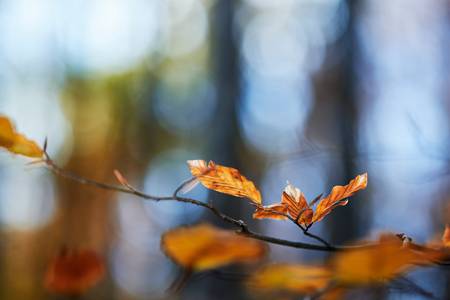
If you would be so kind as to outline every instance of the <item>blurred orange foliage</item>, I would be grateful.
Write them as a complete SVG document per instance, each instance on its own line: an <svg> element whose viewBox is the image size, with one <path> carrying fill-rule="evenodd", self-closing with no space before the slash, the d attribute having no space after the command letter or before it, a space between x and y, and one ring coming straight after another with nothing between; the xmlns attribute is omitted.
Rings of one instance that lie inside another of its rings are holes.
<svg viewBox="0 0 450 300"><path fill-rule="evenodd" d="M294 264L273 264L264 267L256 271L248 280L248 287L254 292L260 294L268 294L266 293L276 294L285 292L294 294L309 295L319 292L328 286L331 278L331 273L326 267L317 266Z"/></svg>
<svg viewBox="0 0 450 300"><path fill-rule="evenodd" d="M251 262L255 262L265 256L267 250L266 246L262 242L246 238L238 235L232 231L220 229L208 224L200 224L193 226L176 228L167 232L162 236L161 243L163 251L178 264L189 270L197 271L201 271L215 268L234 263Z"/></svg>
<svg viewBox="0 0 450 300"><path fill-rule="evenodd" d="M67 295L78 295L82 294L95 285L102 279L105 273L105 269L103 259L97 254L94 251L86 249L80 250L71 250L63 249L60 254L53 258L48 267L45 276L45 280L44 284L46 289L50 292Z"/></svg>
<svg viewBox="0 0 450 300"><path fill-rule="evenodd" d="M19 154L30 157L42 157L44 151L33 141L29 140L21 134L17 133L10 119L5 116L0 116L0 146L5 148L9 151L15 154Z"/></svg>

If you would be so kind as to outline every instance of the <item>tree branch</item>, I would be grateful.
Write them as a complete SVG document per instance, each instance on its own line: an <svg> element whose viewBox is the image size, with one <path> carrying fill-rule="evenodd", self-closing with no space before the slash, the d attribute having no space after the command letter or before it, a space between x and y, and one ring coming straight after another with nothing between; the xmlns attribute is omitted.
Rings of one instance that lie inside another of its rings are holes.
<svg viewBox="0 0 450 300"><path fill-rule="evenodd" d="M321 251L326 251L330 252L344 249L345 247L334 247L322 240L325 245L319 245L293 241L281 239L260 234L250 230L248 226L244 221L236 219L223 213L211 204L187 197L178 196L178 194L186 185L191 183L193 179L192 178L183 182L180 186L176 188L173 194L169 196L159 196L148 194L138 190L127 183L121 182L124 186L118 186L113 184L109 184L86 178L61 168L53 161L45 150L43 163L45 164L46 168L56 175L79 183L85 185L89 185L101 189L133 195L143 199L159 202L160 201L177 201L203 207L224 221L238 228L238 233L246 236L246 237L263 241L270 243L296 248L303 249ZM312 237L321 241L321 239L313 235L309 235Z"/></svg>
<svg viewBox="0 0 450 300"><path fill-rule="evenodd" d="M177 201L203 207L225 222L232 225L238 229L237 233L253 239L284 246L301 249L330 252L364 248L374 246L371 243L359 245L341 246L333 246L318 236L308 232L311 225L304 227L291 217L285 214L285 216L300 227L304 234L321 242L323 245L312 244L308 243L287 240L274 237L268 236L252 231L244 221L236 219L223 213L214 206L210 202L206 203L198 200L186 197L178 196L178 193L187 185L191 184L195 178L192 178L185 181L176 188L172 195L168 196L157 196L145 193L138 190L129 184L117 170L115 174L122 186L100 182L80 176L76 174L61 168L52 160L44 148L44 158L40 162L44 163L46 168L56 175L83 184L106 190L119 192L133 195L145 200L156 201ZM450 266L450 262L445 260L435 262L436 265L443 266ZM414 249L420 251L428 248L416 244L410 243Z"/></svg>

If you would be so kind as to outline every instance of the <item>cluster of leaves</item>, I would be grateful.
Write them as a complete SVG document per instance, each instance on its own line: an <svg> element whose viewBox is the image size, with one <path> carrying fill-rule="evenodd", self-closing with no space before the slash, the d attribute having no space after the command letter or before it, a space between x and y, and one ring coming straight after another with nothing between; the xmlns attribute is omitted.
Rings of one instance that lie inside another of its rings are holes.
<svg viewBox="0 0 450 300"><path fill-rule="evenodd" d="M375 242L360 244L346 250L338 252L324 265L289 264L285 263L270 264L256 269L247 280L247 286L252 293L271 297L282 294L287 295L318 295L323 299L341 296L351 289L357 287L385 284L418 266L430 266L449 257L450 252L449 243L450 228L446 227L442 242L431 247L425 247L393 234L384 234ZM221 229L205 224L201 224L192 226L177 228L166 233L162 239L162 247L166 254L189 273L193 271L199 272L217 268L233 263L254 262L263 258L266 253L266 248L263 243L235 235L234 231Z"/></svg>
<svg viewBox="0 0 450 300"><path fill-rule="evenodd" d="M345 206L348 202L347 198L351 196L358 191L367 187L367 173L358 176L345 186L335 186L327 197L321 198L322 194L317 197L308 204L302 192L294 186L288 183L282 194L280 203L263 206L260 192L251 181L245 177L236 169L215 164L212 160L208 163L203 160L189 160L188 164L191 172L206 188L233 196L247 198L256 206L256 210L252 217L259 219L268 218L280 220L290 219L305 227L309 227L314 223L320 221L334 209L338 206ZM317 208L314 212L312 207L318 202Z"/></svg>
<svg viewBox="0 0 450 300"><path fill-rule="evenodd" d="M317 295L322 299L339 299L352 288L385 284L417 266L429 266L449 256L448 249L438 248L434 249L421 247L415 244L404 244L396 235L388 234L381 236L379 240L373 243L336 253L325 265L283 264L274 264L266 266L256 271L250 278L247 285L256 293L273 294L288 294Z"/></svg>
<svg viewBox="0 0 450 300"><path fill-rule="evenodd" d="M253 291L262 293L266 295L272 293L287 293L307 295L319 294L323 297L335 296L339 297L351 287L371 285L385 283L397 277L416 266L424 266L436 264L450 257L450 228L446 227L441 243L435 244L431 248L412 243L409 238L392 234L383 234L378 241L361 243L335 254L326 265L280 264L274 264L266 266L256 271L249 279L248 285ZM334 208L348 204L348 198L358 191L366 188L368 179L367 173L359 175L344 186L334 186L329 195L323 198L321 194L308 204L303 193L296 187L288 183L282 194L280 203L263 206L259 191L252 182L242 175L236 169L218 165L213 162L206 163L202 160L187 161L192 175L207 188L219 192L233 196L246 198L257 207L253 217L259 219L269 218L279 220L292 220L306 232L316 222L323 220ZM179 252L184 252L182 247L175 252L162 248L172 257ZM189 268L189 264L182 266ZM315 210L312 208L318 203Z"/></svg>
<svg viewBox="0 0 450 300"><path fill-rule="evenodd" d="M223 214L211 205L193 199L177 197L178 190L186 192L199 183L211 190L246 199L255 206L254 219L264 219L289 220L302 229L306 235L322 242L324 246L301 244L313 249L327 250L334 253L325 264L317 265L293 264L270 264L257 268L246 281L249 290L264 295L313 295L326 299L339 299L350 289L357 287L384 284L419 266L428 266L447 263L450 256L450 227L446 227L441 241L424 245L413 243L411 239L403 235L387 234L380 236L378 240L370 242L366 241L345 247L334 247L308 231L314 223L321 221L336 207L348 205L348 198L367 186L368 178L367 173L357 176L346 185L333 187L329 195L324 197L320 195L308 203L302 192L289 183L281 194L281 202L263 206L261 194L253 182L247 179L236 169L201 160L189 160L188 165L194 179L182 185L172 196L162 197L151 196L135 190L117 170L114 174L125 189L84 179L79 182L117 191L130 193L151 200L175 200L205 207L224 220L240 228L240 232L221 229L208 224L200 224L172 229L162 236L161 245L164 252L188 273L205 271L222 267L230 264L258 262L266 256L268 248L262 241L273 242L292 247L290 242L251 233L243 222ZM105 272L105 267L101 257L91 250L70 250L64 249L49 264L44 282L47 289L52 292L71 295L83 293L101 280ZM49 158L45 150L15 131L14 127L8 118L0 116L0 146L13 153L37 158L58 175L65 175ZM78 178L71 175L72 180Z"/></svg>

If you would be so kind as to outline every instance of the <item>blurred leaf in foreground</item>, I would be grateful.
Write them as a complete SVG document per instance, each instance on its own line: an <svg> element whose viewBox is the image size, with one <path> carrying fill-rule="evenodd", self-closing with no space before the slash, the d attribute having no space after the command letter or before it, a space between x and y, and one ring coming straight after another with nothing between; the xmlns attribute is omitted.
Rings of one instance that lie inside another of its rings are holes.
<svg viewBox="0 0 450 300"><path fill-rule="evenodd" d="M101 257L92 250L71 250L63 249L60 254L53 258L48 267L45 276L45 287L48 291L59 294L68 295L79 295L84 293L99 282L103 277L105 273L104 263Z"/></svg>
<svg viewBox="0 0 450 300"><path fill-rule="evenodd" d="M418 265L430 265L440 256L439 252L416 245L409 245L404 243L394 235L384 236L376 243L355 249L347 250L337 253L332 260L332 270L336 281L341 284L348 285L367 285L380 283L384 283L408 271Z"/></svg>
<svg viewBox="0 0 450 300"><path fill-rule="evenodd" d="M9 151L15 154L19 154L30 157L42 157L43 151L35 142L28 139L21 134L17 133L12 123L7 116L0 116L0 146L5 148Z"/></svg>
<svg viewBox="0 0 450 300"><path fill-rule="evenodd" d="M260 259L265 255L267 250L266 245L259 241L253 240L239 235L232 231L220 229L208 224L202 224L193 226L176 228L167 232L162 236L161 243L162 248L165 253L178 264L186 269L194 271L201 271L216 268L235 263L254 262Z"/></svg>
<svg viewBox="0 0 450 300"><path fill-rule="evenodd" d="M247 283L249 288L253 293L265 295L279 295L284 294L307 295L312 295L317 293L326 288L329 284L331 276L331 272L327 268L319 266L314 266L295 264L272 264L264 267L256 271L249 279Z"/></svg>

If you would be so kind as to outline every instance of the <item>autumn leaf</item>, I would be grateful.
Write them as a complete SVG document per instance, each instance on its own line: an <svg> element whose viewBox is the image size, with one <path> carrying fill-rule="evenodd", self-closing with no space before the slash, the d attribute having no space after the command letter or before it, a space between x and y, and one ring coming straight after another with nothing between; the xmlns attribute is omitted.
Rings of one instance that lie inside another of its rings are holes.
<svg viewBox="0 0 450 300"><path fill-rule="evenodd" d="M352 180L345 186L335 186L329 195L320 201L315 210L312 222L316 222L320 221L335 208L338 206L345 206L348 202L347 198L351 196L358 191L366 188L367 184L367 173L358 176Z"/></svg>
<svg viewBox="0 0 450 300"><path fill-rule="evenodd" d="M288 208L288 212L292 218L296 220L300 224L308 225L311 221L313 215L313 211L308 205L303 193L297 188L290 184L288 184L282 194L282 198L281 203L286 204Z"/></svg>
<svg viewBox="0 0 450 300"><path fill-rule="evenodd" d="M253 182L244 177L237 169L218 165L211 161L207 163L203 160L189 160L187 162L192 175L196 177L206 188L219 192L238 197L244 197L256 204L261 204L261 195L259 191L255 186Z"/></svg>
<svg viewBox="0 0 450 300"><path fill-rule="evenodd" d="M66 295L78 295L82 294L95 285L103 278L105 272L104 263L100 256L91 250L75 250L69 251L65 249L51 261L46 272L44 285L47 290L51 292Z"/></svg>
<svg viewBox="0 0 450 300"><path fill-rule="evenodd" d="M174 262L187 269L194 271L202 271L219 267L235 263L254 262L262 258L266 253L267 248L264 244L258 241L249 239L239 235L232 231L220 229L208 224L194 225L196 226L181 227L168 231L162 236L161 245L163 250Z"/></svg>
<svg viewBox="0 0 450 300"><path fill-rule="evenodd" d="M33 141L29 140L24 136L16 132L14 127L12 123L8 118L4 116L0 116L0 147L6 148L9 151L16 154L19 154L30 157L42 157L44 151Z"/></svg>
<svg viewBox="0 0 450 300"><path fill-rule="evenodd" d="M259 219L269 218L274 219L283 220L287 218L288 208L286 205L282 204L271 204L273 205L263 206L258 206L255 211L252 218Z"/></svg>
<svg viewBox="0 0 450 300"><path fill-rule="evenodd" d="M264 267L254 272L247 282L250 289L254 292L262 294L272 293L288 293L304 295L311 295L327 287L330 281L331 273L327 268L319 266L314 266L295 264L272 264Z"/></svg>
<svg viewBox="0 0 450 300"><path fill-rule="evenodd" d="M351 196L356 192L367 187L367 173L364 174L359 175L346 186L335 186L329 195L321 200L320 201L315 211L308 204L304 195L298 188L290 184L286 186L282 194L280 203L278 203L266 206L258 206L252 217L259 219L267 218L278 219L278 220L287 218L287 213L296 222L304 226L308 226L313 223L320 221L336 207L339 206L346 205L349 201L345 199ZM312 206L320 196L311 202ZM283 213L286 215L283 217Z"/></svg>
<svg viewBox="0 0 450 300"><path fill-rule="evenodd" d="M284 190L281 197L281 202L279 203L266 206L262 206L258 207L252 217L259 219L268 218L281 220L286 219L288 214L295 220L300 224L305 225L309 224L311 221L313 213L312 209L309 207L307 203L303 193L297 188L290 184L288 184Z"/></svg>
<svg viewBox="0 0 450 300"><path fill-rule="evenodd" d="M7 148L11 147L14 142L15 132L15 131L12 124L8 118L4 116L0 116L0 145L3 147Z"/></svg>
<svg viewBox="0 0 450 300"><path fill-rule="evenodd" d="M436 254L434 251L429 251L424 248L419 250L404 244L401 240L393 236L391 237L385 236L374 244L340 252L336 254L332 260L332 269L336 282L346 285L363 285L383 283L396 277L418 265L424 265L431 264Z"/></svg>

